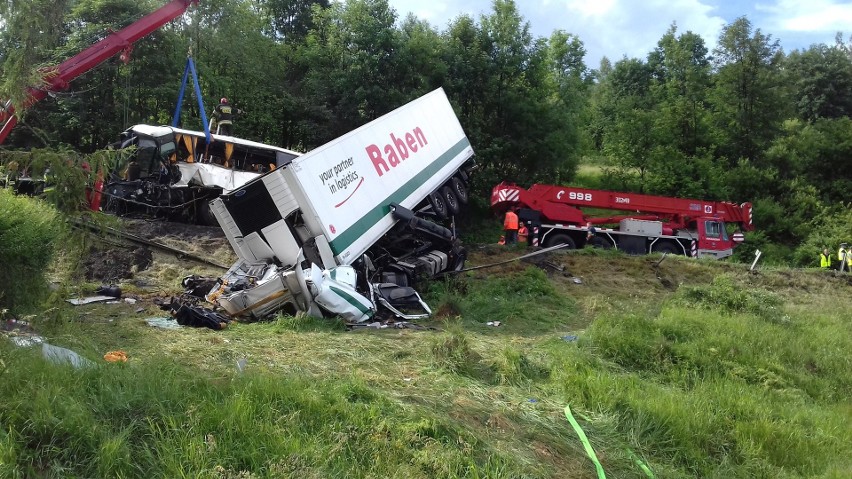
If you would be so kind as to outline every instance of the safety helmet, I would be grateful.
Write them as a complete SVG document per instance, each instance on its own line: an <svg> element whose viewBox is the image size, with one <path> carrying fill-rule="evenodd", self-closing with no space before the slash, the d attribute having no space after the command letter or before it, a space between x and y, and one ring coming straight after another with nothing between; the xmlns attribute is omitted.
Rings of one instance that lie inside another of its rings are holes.
<svg viewBox="0 0 852 479"><path fill-rule="evenodd" d="M220 99L220 103L228 103L228 102L227 98L224 97Z"/></svg>

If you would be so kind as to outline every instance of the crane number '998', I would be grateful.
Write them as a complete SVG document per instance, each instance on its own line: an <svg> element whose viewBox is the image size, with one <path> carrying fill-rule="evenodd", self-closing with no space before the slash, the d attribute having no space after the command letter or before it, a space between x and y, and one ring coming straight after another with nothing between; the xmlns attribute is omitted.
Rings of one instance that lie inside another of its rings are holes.
<svg viewBox="0 0 852 479"><path fill-rule="evenodd" d="M588 201L588 202L592 201L592 193L585 193L570 191L568 194L568 199L571 200L584 201ZM557 199L561 199L566 192L562 189L557 195Z"/></svg>

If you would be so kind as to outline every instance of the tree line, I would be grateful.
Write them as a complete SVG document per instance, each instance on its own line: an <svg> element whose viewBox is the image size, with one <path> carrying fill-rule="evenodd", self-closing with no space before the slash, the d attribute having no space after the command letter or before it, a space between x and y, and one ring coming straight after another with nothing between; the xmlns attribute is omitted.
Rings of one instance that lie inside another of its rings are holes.
<svg viewBox="0 0 852 479"><path fill-rule="evenodd" d="M852 168L848 161L852 153L852 47L839 33L833 45L820 44L785 54L778 39L758 29L744 16L723 27L712 52L701 36L672 24L646 58L603 59L594 69L586 65L583 41L576 35L559 29L546 38L533 36L513 0L495 0L490 11L477 19L463 14L440 28L411 16L402 18L383 0L202 0L190 12L136 44L127 65L115 58L73 82L70 89L31 107L5 146L19 148L69 146L88 153L110 144L124 128L137 123L169 124L187 56L191 55L197 66L208 116L221 96L246 112L236 121L237 136L307 152L435 88L444 87L478 156L478 196L485 199L491 186L504 179L527 185L534 182L572 184L580 163L598 164L605 173L590 186L647 193L754 203L757 228L748 243L805 265L812 261L821 247L852 239ZM1 0L0 5L0 96L20 103L24 85L36 84L39 66L58 63L164 4L163 0ZM186 97L182 116L184 128L201 129L204 119L191 94Z"/></svg>

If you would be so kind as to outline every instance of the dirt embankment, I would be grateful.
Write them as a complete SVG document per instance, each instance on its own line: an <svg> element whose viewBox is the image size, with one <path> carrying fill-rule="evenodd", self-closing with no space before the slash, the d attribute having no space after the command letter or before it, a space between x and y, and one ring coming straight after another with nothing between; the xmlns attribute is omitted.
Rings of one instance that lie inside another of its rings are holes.
<svg viewBox="0 0 852 479"><path fill-rule="evenodd" d="M112 235L95 234L86 254L82 261L83 273L87 281L107 283L117 283L133 279L139 273L153 268L162 267L164 263L178 262L180 255L166 252L148 245L140 245L130 240ZM120 230L135 236L223 264L231 264L234 259L230 246L221 228L160 221L123 218ZM192 269L187 264L183 269Z"/></svg>

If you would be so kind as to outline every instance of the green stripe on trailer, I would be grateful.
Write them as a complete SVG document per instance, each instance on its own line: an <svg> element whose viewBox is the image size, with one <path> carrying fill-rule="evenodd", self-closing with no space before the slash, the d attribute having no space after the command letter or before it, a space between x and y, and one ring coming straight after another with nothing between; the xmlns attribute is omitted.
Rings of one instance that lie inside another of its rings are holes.
<svg viewBox="0 0 852 479"><path fill-rule="evenodd" d="M400 203L441 169L460 153L470 146L469 138L465 137L449 149L438 158L401 187L389 195L385 200L362 216L362 217L329 244L336 257L349 247L370 228L390 212L390 203Z"/></svg>

